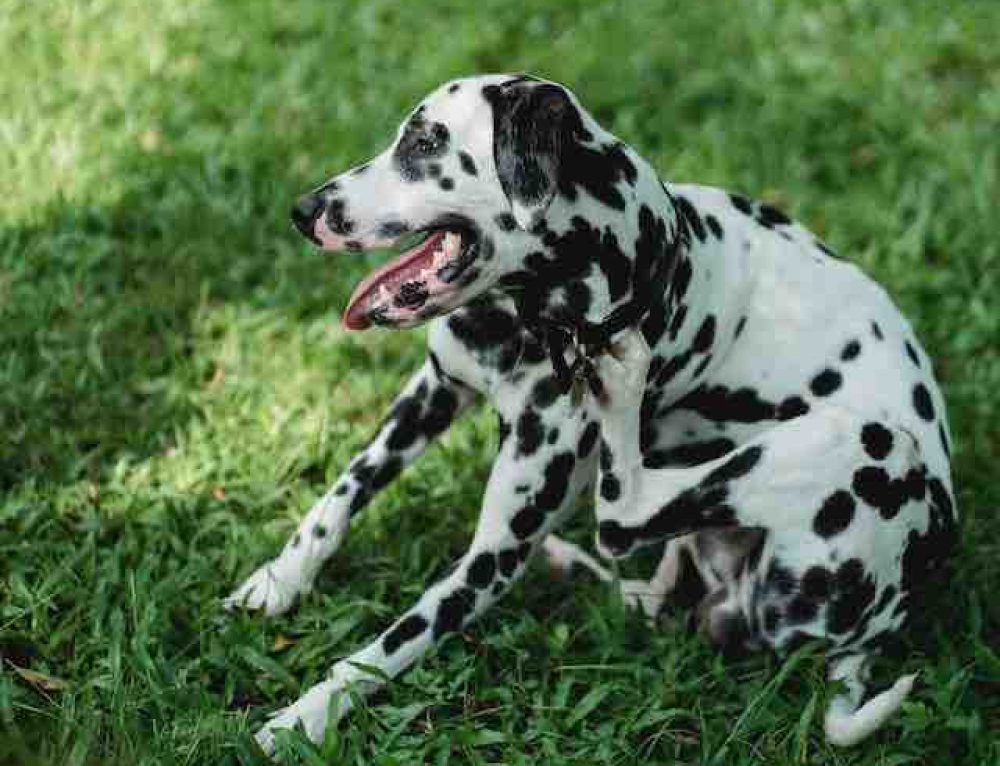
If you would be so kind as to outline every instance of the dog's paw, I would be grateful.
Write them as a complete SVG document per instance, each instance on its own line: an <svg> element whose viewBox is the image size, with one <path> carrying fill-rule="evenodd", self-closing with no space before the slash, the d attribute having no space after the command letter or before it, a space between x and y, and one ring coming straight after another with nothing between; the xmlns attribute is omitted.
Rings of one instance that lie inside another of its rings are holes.
<svg viewBox="0 0 1000 766"><path fill-rule="evenodd" d="M334 725L352 709L354 703L349 690L363 694L372 692L380 684L373 677L345 662L335 665L328 679L311 687L291 705L277 711L272 716L254 735L255 741L266 754L270 755L274 753L276 733L281 730L300 727L311 742L319 745L323 740L328 726Z"/></svg>
<svg viewBox="0 0 1000 766"><path fill-rule="evenodd" d="M293 704L275 712L269 720L255 733L254 737L259 747L269 755L274 753L276 731L287 729L292 729L300 726L310 741L316 744L322 743L327 726L333 724L350 710L352 703L349 695L342 693L344 685L336 679L329 679L315 685L308 690ZM331 711L331 702L336 706Z"/></svg>
<svg viewBox="0 0 1000 766"><path fill-rule="evenodd" d="M643 335L638 329L630 328L622 333L611 345L606 353L595 360L595 371L603 386L608 407L613 409L637 407L643 396L652 353Z"/></svg>
<svg viewBox="0 0 1000 766"><path fill-rule="evenodd" d="M311 587L281 572L281 568L275 560L260 567L223 601L223 607L230 610L238 608L250 610L263 610L266 615L271 616L279 615L290 609L298 597L308 591Z"/></svg>

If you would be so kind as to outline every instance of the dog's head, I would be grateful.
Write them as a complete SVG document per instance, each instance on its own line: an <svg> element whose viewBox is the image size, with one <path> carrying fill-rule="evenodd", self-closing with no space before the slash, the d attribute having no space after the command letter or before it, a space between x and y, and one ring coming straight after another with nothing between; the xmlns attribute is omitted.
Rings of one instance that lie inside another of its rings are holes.
<svg viewBox="0 0 1000 766"><path fill-rule="evenodd" d="M636 174L614 137L601 131L568 90L560 85L525 76L495 75L448 82L426 97L402 124L392 145L372 160L337 176L298 201L291 215L299 231L329 252L393 248L398 254L359 283L342 317L345 327L361 330L373 324L408 327L454 309L512 274L523 274L525 257L541 247L548 211L555 197L574 200L581 185L598 204L622 202L617 183Z"/></svg>

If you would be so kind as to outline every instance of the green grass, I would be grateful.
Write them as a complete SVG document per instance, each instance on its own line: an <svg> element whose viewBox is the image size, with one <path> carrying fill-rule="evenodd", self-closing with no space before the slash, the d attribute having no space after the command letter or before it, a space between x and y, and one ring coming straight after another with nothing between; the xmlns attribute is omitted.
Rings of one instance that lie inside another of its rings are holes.
<svg viewBox="0 0 1000 766"><path fill-rule="evenodd" d="M398 386L423 355L414 333L343 334L334 315L372 260L320 257L289 229L286 212L297 193L381 148L405 110L440 80L479 71L528 70L571 84L602 121L655 162L668 178L723 185L778 202L889 287L935 359L949 402L964 537L951 585L908 635L904 654L888 671L921 669L920 688L886 730L859 748L839 752L823 744L819 719L829 694L818 654L725 663L674 619L652 632L593 583L553 584L538 570L510 598L345 722L323 748L288 744L290 763L942 764L1000 764L1000 476L1000 310L1000 142L1000 3L927 1L607 3L480 0L398 4L384 0L6 0L0 21L0 574L0 762L14 764L254 764L251 728L391 620L460 554L470 535L497 436L489 413L470 416L375 502L298 611L276 620L220 612L219 597L279 548L297 519L364 441ZM56 678L55 689L23 679L14 666ZM583 513L575 534L591 534Z"/></svg>

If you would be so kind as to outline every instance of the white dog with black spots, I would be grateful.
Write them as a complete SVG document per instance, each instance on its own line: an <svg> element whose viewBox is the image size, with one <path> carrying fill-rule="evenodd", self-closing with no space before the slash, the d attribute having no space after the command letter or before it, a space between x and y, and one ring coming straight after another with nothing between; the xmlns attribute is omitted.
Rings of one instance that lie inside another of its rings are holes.
<svg viewBox="0 0 1000 766"><path fill-rule="evenodd" d="M810 638L826 643L831 678L844 683L825 716L826 738L837 745L854 744L882 725L912 689L910 674L872 696L866 685L869 659L917 606L923 586L938 579L956 530L944 403L927 357L906 320L879 286L775 208L718 189L667 183L631 148L599 126L566 87L527 76L491 75L452 81L432 92L406 119L389 149L299 199L292 216L302 233L326 251L397 247L403 252L360 283L342 317L346 328L411 327L431 319L427 360L408 382L375 436L305 517L281 553L250 576L225 602L277 615L291 607L343 539L352 517L482 394L500 414L501 440L472 542L454 569L373 641L333 666L327 678L268 721L256 738L270 752L276 730L300 725L314 741L351 708L351 690L369 693L416 662L447 634L461 629L506 593L540 547L559 568L578 563L611 582L610 572L582 550L553 536L587 487L596 487L597 543L602 556L620 558L645 545L668 541L653 580L621 582L625 598L654 617L680 581L696 580L702 591L697 623L723 649L766 647L783 652Z"/></svg>

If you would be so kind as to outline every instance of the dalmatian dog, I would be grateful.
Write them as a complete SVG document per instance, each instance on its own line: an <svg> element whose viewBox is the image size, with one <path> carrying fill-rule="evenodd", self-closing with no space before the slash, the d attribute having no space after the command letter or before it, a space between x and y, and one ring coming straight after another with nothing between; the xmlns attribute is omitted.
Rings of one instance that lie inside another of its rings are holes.
<svg viewBox="0 0 1000 766"><path fill-rule="evenodd" d="M450 81L433 92L406 118L389 149L300 198L293 211L295 227L323 250L349 252L395 247L399 254L360 283L341 317L345 328L430 326L428 358L403 389L376 434L305 517L280 554L251 575L225 603L280 615L305 593L367 502L483 394L499 414L500 442L471 544L454 568L372 642L333 665L327 677L269 720L256 739L271 752L276 730L299 726L316 742L356 699L413 665L447 634L461 630L508 591L540 548L562 569L578 563L610 582L612 574L580 548L553 536L588 487L594 488L599 553L615 559L667 540L661 562L651 582L621 582L625 598L653 616L682 581L699 583L698 625L724 649L761 647L786 652L809 639L823 643L837 692L824 718L828 742L850 746L880 727L908 695L915 677L907 675L877 693L868 687L870 660L917 606L923 587L938 579L957 531L945 406L928 357L885 291L776 208L716 188L666 183L637 152L602 128L565 86L527 76L491 75Z"/></svg>

